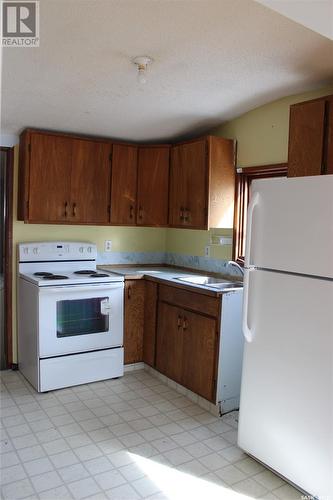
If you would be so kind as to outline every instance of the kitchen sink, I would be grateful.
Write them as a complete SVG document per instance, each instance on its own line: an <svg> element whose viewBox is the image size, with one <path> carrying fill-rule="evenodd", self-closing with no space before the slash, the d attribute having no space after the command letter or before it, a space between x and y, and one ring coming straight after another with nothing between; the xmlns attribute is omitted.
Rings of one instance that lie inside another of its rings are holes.
<svg viewBox="0 0 333 500"><path fill-rule="evenodd" d="M243 282L230 282L226 283L220 283L210 284L206 286L217 288L216 289L222 290L229 289L242 288L243 286Z"/></svg>
<svg viewBox="0 0 333 500"><path fill-rule="evenodd" d="M176 279L183 282L192 284L205 285L216 288L220 289L231 288L239 288L243 286L243 283L239 281L233 282L220 278L216 278L207 276L187 276L185 277L177 277Z"/></svg>

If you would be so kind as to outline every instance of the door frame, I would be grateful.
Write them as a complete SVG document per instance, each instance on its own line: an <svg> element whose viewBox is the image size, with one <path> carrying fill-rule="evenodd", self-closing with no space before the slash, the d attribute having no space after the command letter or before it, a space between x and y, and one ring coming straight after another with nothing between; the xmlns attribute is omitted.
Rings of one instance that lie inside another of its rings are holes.
<svg viewBox="0 0 333 500"><path fill-rule="evenodd" d="M12 324L13 319L12 312L12 292L13 288L12 284L13 276L13 268L12 264L13 250L13 178L14 156L14 147L2 147L1 145L0 150L7 154L6 165L5 194L5 234L4 257L4 331L5 337L6 359L7 368L12 368L13 360L13 353Z"/></svg>

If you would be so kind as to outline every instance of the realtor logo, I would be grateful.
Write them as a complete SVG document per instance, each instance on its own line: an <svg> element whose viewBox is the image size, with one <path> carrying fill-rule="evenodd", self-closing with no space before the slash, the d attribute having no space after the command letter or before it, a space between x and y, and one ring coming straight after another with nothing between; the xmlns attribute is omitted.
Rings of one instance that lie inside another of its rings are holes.
<svg viewBox="0 0 333 500"><path fill-rule="evenodd" d="M4 47L39 47L39 1L24 1L20 2L12 1L1 1L1 45Z"/></svg>

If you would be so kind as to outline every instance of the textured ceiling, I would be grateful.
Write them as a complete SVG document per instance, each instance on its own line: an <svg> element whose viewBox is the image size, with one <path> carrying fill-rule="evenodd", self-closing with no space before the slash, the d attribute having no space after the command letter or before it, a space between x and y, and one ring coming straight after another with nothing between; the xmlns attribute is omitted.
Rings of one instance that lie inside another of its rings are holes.
<svg viewBox="0 0 333 500"><path fill-rule="evenodd" d="M28 126L137 140L149 140L166 139L200 133L260 105L283 96L317 88L333 82L333 42L302 26L251 0L40 0L40 48L7 48L3 50L2 85L2 133L16 134L23 128ZM139 87L131 57L146 54L154 58L147 85Z"/></svg>

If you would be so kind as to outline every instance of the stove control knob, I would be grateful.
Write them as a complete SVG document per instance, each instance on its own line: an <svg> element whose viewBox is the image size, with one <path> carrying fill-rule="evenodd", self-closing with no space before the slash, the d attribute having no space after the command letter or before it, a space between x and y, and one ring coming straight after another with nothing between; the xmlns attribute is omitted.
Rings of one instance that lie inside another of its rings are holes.
<svg viewBox="0 0 333 500"><path fill-rule="evenodd" d="M33 250L33 252L36 256L39 252L39 251L38 247L34 247Z"/></svg>
<svg viewBox="0 0 333 500"><path fill-rule="evenodd" d="M23 250L24 254L28 254L29 252L29 247L24 247Z"/></svg>
<svg viewBox="0 0 333 500"><path fill-rule="evenodd" d="M82 253L83 253L84 249L85 248L81 246L80 248L79 246L79 252Z"/></svg>
<svg viewBox="0 0 333 500"><path fill-rule="evenodd" d="M91 253L92 252L92 248L90 245L87 249L88 253Z"/></svg>

